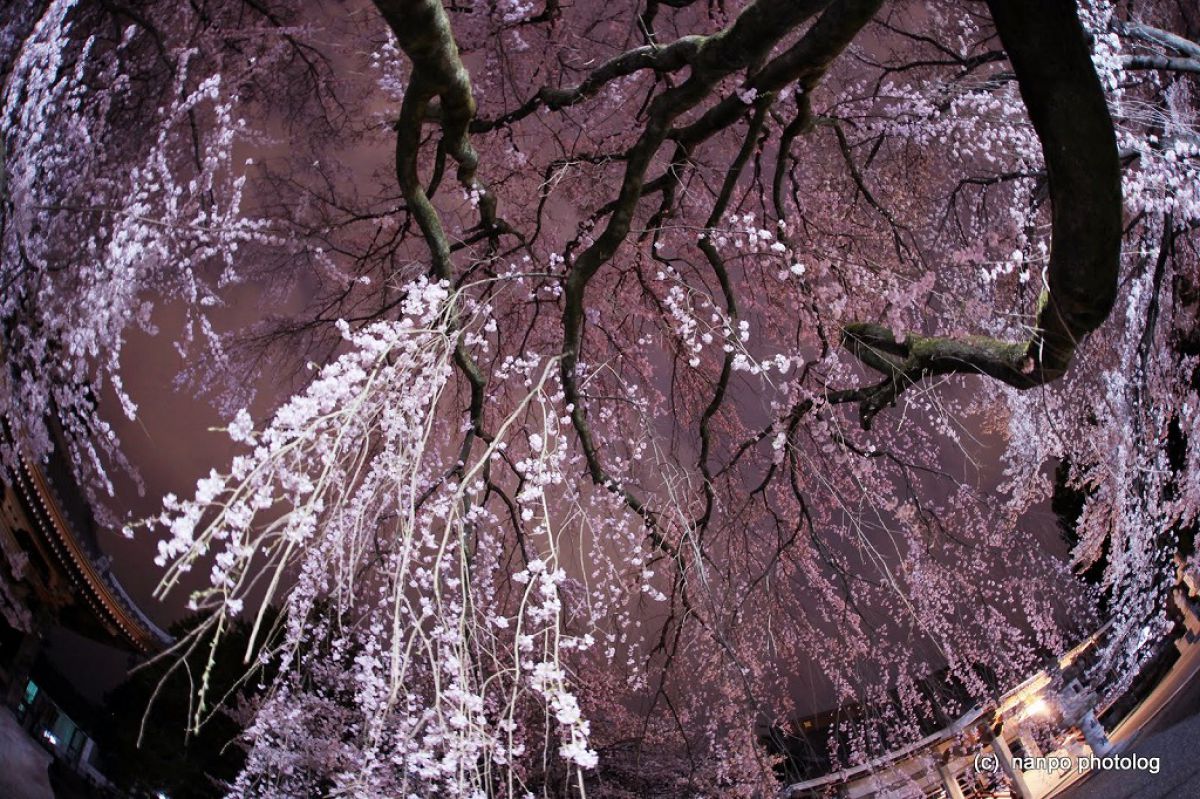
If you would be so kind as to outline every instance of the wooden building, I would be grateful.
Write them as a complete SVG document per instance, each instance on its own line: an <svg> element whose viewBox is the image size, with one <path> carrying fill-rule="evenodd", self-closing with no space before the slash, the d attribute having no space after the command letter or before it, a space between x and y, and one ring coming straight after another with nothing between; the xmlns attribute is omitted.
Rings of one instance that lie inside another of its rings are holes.
<svg viewBox="0 0 1200 799"><path fill-rule="evenodd" d="M111 570L110 561L101 548L95 517L65 462L57 456L41 464L25 458L0 486L0 645L0 697L30 734L70 768L89 777L92 740L78 722L86 722L78 711L69 714L45 691L31 676L46 634L55 625L139 657L156 653L171 643L170 637L153 623L135 604Z"/></svg>

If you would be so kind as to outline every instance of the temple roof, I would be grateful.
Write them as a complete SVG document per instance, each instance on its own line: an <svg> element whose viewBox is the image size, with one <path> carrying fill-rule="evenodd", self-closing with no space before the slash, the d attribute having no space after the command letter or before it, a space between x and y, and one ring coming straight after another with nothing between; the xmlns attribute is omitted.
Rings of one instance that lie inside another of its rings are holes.
<svg viewBox="0 0 1200 799"><path fill-rule="evenodd" d="M59 568L68 576L77 595L110 635L141 653L157 652L172 642L172 637L158 627L137 605L110 569L110 560L100 548L94 518L78 486L62 458L53 456L41 464L22 457L20 471L14 474L14 488L37 534L53 551Z"/></svg>

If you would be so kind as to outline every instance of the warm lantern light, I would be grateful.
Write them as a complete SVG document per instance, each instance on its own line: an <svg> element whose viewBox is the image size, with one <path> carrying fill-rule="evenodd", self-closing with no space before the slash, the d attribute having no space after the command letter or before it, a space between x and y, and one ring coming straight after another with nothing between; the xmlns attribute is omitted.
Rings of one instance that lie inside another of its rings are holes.
<svg viewBox="0 0 1200 799"><path fill-rule="evenodd" d="M1027 705L1024 716L1029 717L1034 715L1045 716L1049 715L1051 710L1049 705L1044 698L1039 698Z"/></svg>

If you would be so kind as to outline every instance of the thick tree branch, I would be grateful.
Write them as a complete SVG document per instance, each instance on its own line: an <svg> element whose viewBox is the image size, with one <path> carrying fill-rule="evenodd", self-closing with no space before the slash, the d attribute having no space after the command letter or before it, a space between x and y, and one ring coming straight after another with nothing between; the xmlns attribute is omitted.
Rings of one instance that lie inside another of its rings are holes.
<svg viewBox="0 0 1200 799"><path fill-rule="evenodd" d="M380 0L376 4L395 35L402 49L412 62L412 77L404 98L397 127L396 152L396 175L406 202L430 249L433 273L439 278L454 283L451 249L439 216L420 181L417 167L422 127L430 100L440 98L444 149L458 162L458 177L463 186L474 186L478 157L469 140L467 130L476 110L468 73L462 62L446 15L440 0ZM483 425L483 405L486 380L459 336L455 345L454 362L470 383L471 395L469 414L472 426L463 443L460 461L466 462L474 434L487 438ZM485 194L481 210L486 202L495 203Z"/></svg>
<svg viewBox="0 0 1200 799"><path fill-rule="evenodd" d="M636 206L641 196L647 168L669 133L671 122L705 98L721 79L747 67L767 54L783 35L824 7L828 0L758 0L745 8L729 27L704 39L692 61L692 71L685 82L656 96L650 104L647 125L628 154L625 173L616 204L604 231L572 264L565 283L563 320L564 336L561 365L564 394L571 410L571 417L587 461L590 475L596 483L612 487L614 483L603 466L595 445L585 406L579 392L577 370L584 315L584 294L587 284L599 269L612 258L628 233ZM644 512L639 500L637 510Z"/></svg>
<svg viewBox="0 0 1200 799"><path fill-rule="evenodd" d="M794 83L798 94L804 99L814 89L836 59L872 18L882 4L882 0L839 0L828 8L798 42L758 71L746 84L747 89L753 89L759 94L779 91ZM670 137L687 146L694 146L730 124L745 112L745 104L735 95L725 98L687 126L671 132Z"/></svg>
<svg viewBox="0 0 1200 799"><path fill-rule="evenodd" d="M1113 126L1073 3L1068 0L989 0L995 24L1014 69L1025 105L1043 148L1052 205L1051 251L1047 268L1047 288L1040 301L1033 335L1024 342L1009 342L983 337L911 337L901 342L886 328L868 324L848 325L842 343L867 365L885 376L879 384L845 393L844 400L859 402L862 425L868 428L874 416L909 386L927 376L954 373L984 374L1020 389L1042 385L1065 375L1080 340L1104 322L1116 297L1122 226L1122 205L1118 154Z"/></svg>
<svg viewBox="0 0 1200 799"><path fill-rule="evenodd" d="M686 36L666 46L646 45L615 56L594 70L576 86L565 88L544 87L518 108L493 120L476 120L471 123L471 132L486 132L523 119L541 107L557 110L571 106L590 98L611 81L645 69L650 69L661 73L674 72L688 65L695 56L704 40L703 36Z"/></svg>
<svg viewBox="0 0 1200 799"><path fill-rule="evenodd" d="M1118 26L1118 33L1149 43L1167 47L1185 56L1195 59L1200 59L1200 45L1176 34L1148 25L1137 23L1125 23Z"/></svg>
<svg viewBox="0 0 1200 799"><path fill-rule="evenodd" d="M1200 75L1200 59L1164 56L1160 55L1134 55L1123 57L1121 61L1123 68L1129 70L1158 70L1195 73Z"/></svg>

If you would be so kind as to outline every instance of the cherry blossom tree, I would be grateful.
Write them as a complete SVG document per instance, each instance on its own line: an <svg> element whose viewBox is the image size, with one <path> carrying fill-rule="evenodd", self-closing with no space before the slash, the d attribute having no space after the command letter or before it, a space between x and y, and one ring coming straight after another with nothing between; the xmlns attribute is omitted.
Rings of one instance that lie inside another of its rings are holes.
<svg viewBox="0 0 1200 799"><path fill-rule="evenodd" d="M207 619L169 655L184 664L216 649L235 620L250 620L246 684L271 678L242 701L248 757L232 795L497 796L761 796L779 787L759 733L797 713L811 693L875 712L839 731L846 759L866 759L956 706L934 708L919 682L943 666L973 700L985 700L1100 623L1094 590L1073 573L1102 559L1112 621L1105 664L1120 684L1137 672L1147 636L1161 631L1177 553L1197 567L1198 219L1200 16L1166 0L992 0L982 3L792 0L448 4L427 0L317 5L256 0L132 4L51 0L0 11L0 304L5 465L45 455L60 439L100 504L126 464L105 410L138 413L122 382L122 349L131 328L153 331L156 309L184 314L185 383L212 396L242 452L127 533L156 538L164 593L207 571L191 602ZM1073 552L1055 553L1038 530L1058 469L1084 498ZM287 375L296 389L268 417L252 417L247 386L264 373ZM253 290L266 299L259 323L231 331L215 315ZM202 672L190 723L199 725L233 694L215 695Z"/></svg>

